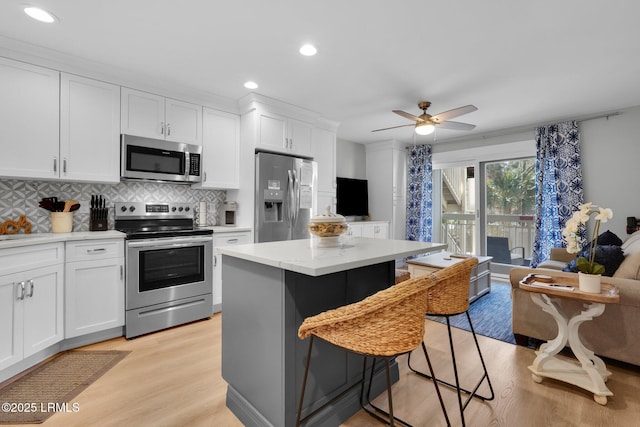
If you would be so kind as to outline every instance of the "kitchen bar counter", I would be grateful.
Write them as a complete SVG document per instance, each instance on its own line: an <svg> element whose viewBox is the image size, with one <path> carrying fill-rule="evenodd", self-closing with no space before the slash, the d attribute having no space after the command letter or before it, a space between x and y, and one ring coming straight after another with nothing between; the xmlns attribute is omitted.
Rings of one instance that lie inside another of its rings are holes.
<svg viewBox="0 0 640 427"><path fill-rule="evenodd" d="M309 240L260 243L218 248L222 254L222 374L227 384L227 405L246 426L268 426L287 427L294 426L308 342L298 339L297 331L304 318L329 309L356 302L395 283L395 259L444 249L444 244L364 238L351 238L342 248L311 248ZM360 356L349 354L320 340L314 348L308 382L308 392L303 415L315 410L331 399L337 398L306 425L321 426L336 426L359 410L359 387L355 387L362 376L362 360ZM385 388L384 369L374 376L372 394L381 393ZM394 363L391 376L397 381L398 369Z"/></svg>
<svg viewBox="0 0 640 427"><path fill-rule="evenodd" d="M93 231L81 232L59 233L41 233L0 235L0 249L19 247L32 245L70 241L108 239L121 239L125 237L125 234L115 230L108 230L106 231Z"/></svg>
<svg viewBox="0 0 640 427"><path fill-rule="evenodd" d="M447 246L443 244L402 240L393 240L370 238L348 238L345 246L332 248L312 248L309 240L298 240L240 245L219 248L222 254L311 276L318 276L356 268L424 253L442 250Z"/></svg>

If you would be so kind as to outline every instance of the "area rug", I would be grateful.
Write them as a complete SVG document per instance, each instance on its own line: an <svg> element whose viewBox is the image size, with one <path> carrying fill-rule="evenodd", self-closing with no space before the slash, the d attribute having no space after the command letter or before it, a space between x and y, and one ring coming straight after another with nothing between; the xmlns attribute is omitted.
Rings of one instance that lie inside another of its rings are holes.
<svg viewBox="0 0 640 427"><path fill-rule="evenodd" d="M41 365L0 389L0 424L42 423L56 412L69 412L79 410L76 403L71 400L125 357L130 351L67 351Z"/></svg>
<svg viewBox="0 0 640 427"><path fill-rule="evenodd" d="M515 341L512 330L512 304L510 295L511 285L502 283L492 283L490 292L477 299L469 306L469 313L472 320L475 332L478 334L510 343L515 345ZM449 317L452 326L469 331L470 329L466 315L464 314ZM446 324L445 318L436 316L426 316L430 320L437 321L441 323Z"/></svg>

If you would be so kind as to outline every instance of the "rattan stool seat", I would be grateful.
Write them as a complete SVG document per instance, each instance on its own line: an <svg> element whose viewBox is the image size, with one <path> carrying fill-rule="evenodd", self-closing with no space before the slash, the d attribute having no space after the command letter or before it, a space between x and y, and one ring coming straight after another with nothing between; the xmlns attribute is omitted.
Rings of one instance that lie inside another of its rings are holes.
<svg viewBox="0 0 640 427"><path fill-rule="evenodd" d="M432 283L428 276L416 279L405 281L377 293L359 302L321 313L305 319L299 329L298 335L302 340L312 334L349 351L374 356L391 356L408 352L418 347L423 340L427 290Z"/></svg>

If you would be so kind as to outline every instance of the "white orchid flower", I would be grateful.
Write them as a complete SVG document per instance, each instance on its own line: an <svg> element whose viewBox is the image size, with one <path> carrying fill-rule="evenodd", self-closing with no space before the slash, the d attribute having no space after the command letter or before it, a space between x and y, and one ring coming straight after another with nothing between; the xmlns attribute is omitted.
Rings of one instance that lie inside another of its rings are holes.
<svg viewBox="0 0 640 427"><path fill-rule="evenodd" d="M605 223L614 216L611 209L609 208L600 208L598 213L595 217L597 221L602 221L600 222Z"/></svg>
<svg viewBox="0 0 640 427"><path fill-rule="evenodd" d="M574 212L574 213L571 219L575 221L580 224L585 224L588 220L590 216L588 210L586 211L581 210Z"/></svg>

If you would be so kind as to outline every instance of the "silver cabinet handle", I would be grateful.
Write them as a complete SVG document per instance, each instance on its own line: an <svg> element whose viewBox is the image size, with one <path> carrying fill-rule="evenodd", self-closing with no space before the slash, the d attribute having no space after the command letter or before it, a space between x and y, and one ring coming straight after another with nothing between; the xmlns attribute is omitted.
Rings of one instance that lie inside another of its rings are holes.
<svg viewBox="0 0 640 427"><path fill-rule="evenodd" d="M102 253L106 251L106 248L95 248L91 249L88 249L85 251L89 254L97 254Z"/></svg>
<svg viewBox="0 0 640 427"><path fill-rule="evenodd" d="M213 266L214 268L217 267L217 256L218 255L214 256L213 262Z"/></svg>
<svg viewBox="0 0 640 427"><path fill-rule="evenodd" d="M122 265L120 265L120 280L122 281L124 278L124 266Z"/></svg>
<svg viewBox="0 0 640 427"><path fill-rule="evenodd" d="M29 297L33 297L34 293L34 288L35 288L33 280L28 280L27 283L29 286L29 292L27 296Z"/></svg>
<svg viewBox="0 0 640 427"><path fill-rule="evenodd" d="M53 171L56 172L57 172L57 159L58 158L54 157L53 162Z"/></svg>
<svg viewBox="0 0 640 427"><path fill-rule="evenodd" d="M164 122L161 122L160 125L160 134L163 135L164 135Z"/></svg>
<svg viewBox="0 0 640 427"><path fill-rule="evenodd" d="M18 290L20 291L19 295L16 291L16 300L20 300L20 301L24 300L25 294L25 282L23 281L18 283L17 282L18 288Z"/></svg>
<svg viewBox="0 0 640 427"><path fill-rule="evenodd" d="M238 242L238 239L237 238L227 239L227 244L234 244Z"/></svg>
<svg viewBox="0 0 640 427"><path fill-rule="evenodd" d="M65 157L63 160L63 173L67 174L67 160Z"/></svg>
<svg viewBox="0 0 640 427"><path fill-rule="evenodd" d="M171 132L170 123L167 123L166 128L167 132L167 136L170 136L171 134Z"/></svg>

